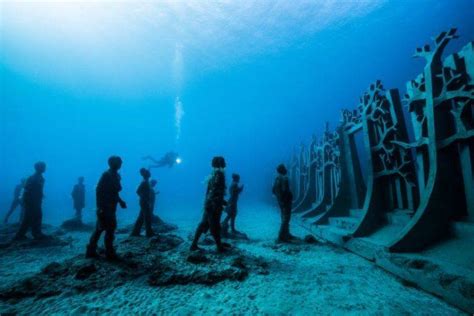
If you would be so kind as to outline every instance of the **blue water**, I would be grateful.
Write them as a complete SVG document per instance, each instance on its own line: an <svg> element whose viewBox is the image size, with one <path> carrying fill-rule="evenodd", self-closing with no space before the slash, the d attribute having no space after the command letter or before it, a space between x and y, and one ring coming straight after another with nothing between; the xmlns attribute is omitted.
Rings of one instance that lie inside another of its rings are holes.
<svg viewBox="0 0 474 316"><path fill-rule="evenodd" d="M430 41L431 37L450 27L458 27L461 38L448 47L449 54L474 39L474 0L443 1L264 1L212 1L102 2L87 1L64 4L59 1L30 3L11 1L0 1L0 216L8 207L14 186L20 178L32 174L32 164L39 159L47 162L45 216L48 220L68 218L73 212L69 193L78 176L85 175L88 192L87 209L94 209L93 187L106 167L106 158L114 153L123 157L123 196L133 210L138 207L135 190L140 180L138 169L146 165L141 158L145 155L159 156L170 150L179 151L184 163L174 168L153 170L153 176L159 180L159 208L170 212L184 207L191 212L199 212L204 191L203 181L210 170L210 159L215 155L224 155L228 162L228 173L239 172L246 187L242 200L244 204L271 201L270 187L276 164L287 159L294 146L322 132L327 120L333 128L338 124L340 108L355 108L359 97L372 81L380 78L386 87L404 90L405 82L422 72L423 61L410 58L416 48Z"/></svg>

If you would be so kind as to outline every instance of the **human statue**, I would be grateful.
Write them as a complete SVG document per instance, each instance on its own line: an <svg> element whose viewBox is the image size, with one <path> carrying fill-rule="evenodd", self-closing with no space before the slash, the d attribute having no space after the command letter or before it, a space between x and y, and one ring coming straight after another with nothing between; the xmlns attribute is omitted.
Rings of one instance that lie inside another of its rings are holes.
<svg viewBox="0 0 474 316"><path fill-rule="evenodd" d="M223 236L228 235L229 225L230 221L230 228L232 233L235 234L239 233L235 228L235 222L237 214L239 197L242 192L244 188L243 185L239 185L240 181L240 175L236 174L232 174L232 182L229 188L229 194L230 196L228 200L228 204L225 210L227 214L222 224L222 228Z"/></svg>
<svg viewBox="0 0 474 316"><path fill-rule="evenodd" d="M23 208L23 216L22 216L19 229L15 237L15 240L25 240L27 231L30 229L34 239L41 239L46 236L42 233L42 204L44 193L43 194L45 180L43 175L46 170L46 164L43 162L38 162L34 164L35 173L26 180L21 201Z"/></svg>
<svg viewBox="0 0 474 316"><path fill-rule="evenodd" d="M280 208L281 214L281 225L278 237L278 242L288 242L295 237L290 234L289 223L290 225L293 195L290 189L288 176L287 175L287 170L284 164L282 164L277 167L277 176L274 183L272 191L276 197Z"/></svg>
<svg viewBox="0 0 474 316"><path fill-rule="evenodd" d="M220 221L223 209L227 204L224 198L226 193L226 183L224 169L225 171L226 163L224 157L214 157L212 161L212 172L209 178L207 188L204 206L204 210L202 218L196 230L194 238L190 249L193 251L195 250L199 250L198 243L200 236L209 230L212 236L215 241L218 252L223 252L226 250L221 240L221 230Z"/></svg>
<svg viewBox="0 0 474 316"><path fill-rule="evenodd" d="M9 210L6 215L4 219L4 224L7 224L10 217L18 207L22 208L22 200L21 202L22 193L26 183L26 179L22 178L24 179L21 179L20 183L16 185L14 190L12 203L11 204Z"/></svg>
<svg viewBox="0 0 474 316"><path fill-rule="evenodd" d="M151 203L152 189L149 180L151 176L150 170L143 168L140 169L140 173L143 178L143 180L137 189L137 193L139 197L140 210L139 215L136 221L133 229L131 235L135 237L140 236L141 228L145 223L146 237L152 237L155 235L152 228L152 207Z"/></svg>
<svg viewBox="0 0 474 316"><path fill-rule="evenodd" d="M82 210L84 209L85 205L85 195L84 176L83 178L82 176L78 178L78 182L74 186L71 194L73 201L73 207L75 211L75 217L78 221L82 222Z"/></svg>
<svg viewBox="0 0 474 316"><path fill-rule="evenodd" d="M123 210L127 207L126 202L119 196L122 189L121 182L121 178L118 172L122 165L122 159L117 156L111 156L108 160L109 169L103 173L97 185L96 189L97 221L95 230L90 237L90 241L87 247L86 256L88 258L98 258L97 245L102 233L105 232L104 242L105 246L105 252L107 260L117 260L118 258L114 248L115 231L117 227L116 212L118 204Z"/></svg>

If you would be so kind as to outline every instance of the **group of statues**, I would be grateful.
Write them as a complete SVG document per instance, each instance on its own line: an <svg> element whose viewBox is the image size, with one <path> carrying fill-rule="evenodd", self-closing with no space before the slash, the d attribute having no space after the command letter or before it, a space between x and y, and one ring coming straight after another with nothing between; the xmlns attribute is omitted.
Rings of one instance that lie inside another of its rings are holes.
<svg viewBox="0 0 474 316"><path fill-rule="evenodd" d="M238 199L244 188L240 183L240 175L232 174L232 182L229 188L229 200L225 199L227 191L225 172L226 164L224 157L217 156L212 159L212 170L208 179L202 219L196 230L190 251L199 250L198 242L201 236L209 231L215 242L218 252L225 252L231 245L222 241L222 237L229 237L229 227L232 234L241 234L235 227L235 222L238 211ZM118 259L114 246L115 232L117 228L116 210L118 206L123 209L127 208L127 203L119 196L122 189L119 171L122 166L122 159L118 156L111 156L108 160L109 169L102 174L96 187L96 195L97 217L96 225L86 249L86 258L98 258L97 248L100 237L104 232L105 257L110 260ZM15 189L14 199L5 219L5 224L16 208L21 205L22 211L19 229L15 236L14 241L26 240L26 234L30 229L34 239L43 239L48 237L42 233L42 208L44 180L43 174L46 170L46 163L38 162L34 165L35 173L27 179L22 181ZM147 238L156 236L151 224L156 220L153 214L157 191L153 188L157 185L157 180L151 180L151 173L149 169L141 168L140 173L143 179L136 192L139 197L140 212L131 233L131 237L139 236L144 225ZM289 228L293 198L285 165L281 164L277 169L278 174L273 185L273 193L277 199L281 212L281 225L278 237L278 242L289 242L295 237L290 234ZM82 222L82 211L85 206L85 194L84 177L79 177L72 191L73 205L75 212L75 219ZM221 223L222 214L225 209L227 215Z"/></svg>

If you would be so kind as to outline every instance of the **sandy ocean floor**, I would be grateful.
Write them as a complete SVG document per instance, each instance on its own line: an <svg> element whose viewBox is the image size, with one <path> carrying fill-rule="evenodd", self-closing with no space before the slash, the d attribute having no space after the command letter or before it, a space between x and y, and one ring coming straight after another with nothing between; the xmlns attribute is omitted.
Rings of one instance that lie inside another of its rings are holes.
<svg viewBox="0 0 474 316"><path fill-rule="evenodd" d="M163 287L151 287L141 282L131 282L115 288L71 296L59 296L33 301L25 301L13 307L21 313L31 315L89 314L190 315L339 315L459 315L463 313L439 299L415 288L405 286L401 281L354 254L323 244L282 248L275 247L274 239L278 230L279 216L275 209L266 206L242 209L238 222L238 229L248 234L251 240L243 242L233 242L235 246L266 259L270 264L268 275L250 275L244 282L226 281L213 286L194 285ZM38 272L45 265L53 261L59 262L83 252L89 234L76 233L71 235L76 243L70 247L16 251L0 256L0 279L3 286ZM185 217L184 212L163 218L181 227L177 233L186 239L194 229L200 214L191 219ZM306 232L294 226L292 231L303 238ZM0 302L0 313L12 309Z"/></svg>

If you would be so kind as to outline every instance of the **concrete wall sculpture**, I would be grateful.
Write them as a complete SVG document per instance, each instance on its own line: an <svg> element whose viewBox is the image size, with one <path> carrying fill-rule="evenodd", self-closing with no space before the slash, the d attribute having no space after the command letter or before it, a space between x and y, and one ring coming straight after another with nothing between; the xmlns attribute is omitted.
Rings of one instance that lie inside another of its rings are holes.
<svg viewBox="0 0 474 316"><path fill-rule="evenodd" d="M355 110L343 110L341 124L334 133L327 128L320 142L314 137L308 149L302 146L299 156L295 156L290 172L297 198L294 211L301 223L316 235L376 262L384 268L416 283L427 290L442 296L448 301L470 312L474 312L474 247L474 124L474 45L471 41L460 51L442 59L443 52L450 41L457 38L456 29L450 29L434 38L433 50L428 44L416 50L415 57L424 59L426 63L422 73L408 83L403 101L407 105L405 116L398 89L385 90L380 80L375 81L362 96ZM413 260L431 264L430 269L436 264L438 276L448 272L451 278L447 287L436 276L427 277L423 267L413 272Z"/></svg>

